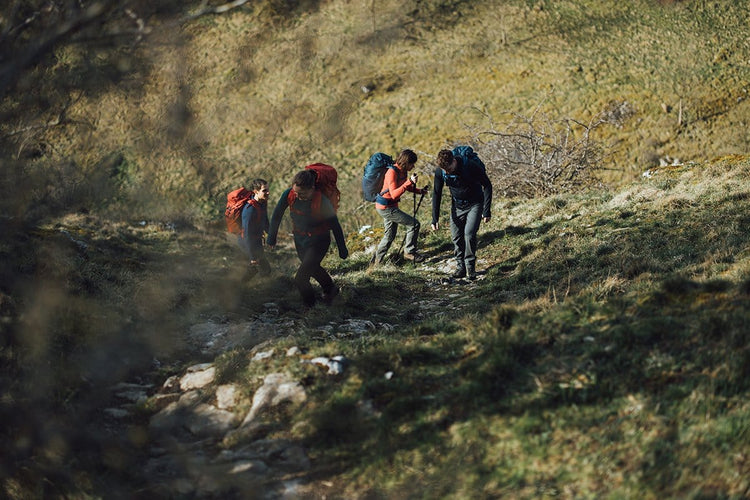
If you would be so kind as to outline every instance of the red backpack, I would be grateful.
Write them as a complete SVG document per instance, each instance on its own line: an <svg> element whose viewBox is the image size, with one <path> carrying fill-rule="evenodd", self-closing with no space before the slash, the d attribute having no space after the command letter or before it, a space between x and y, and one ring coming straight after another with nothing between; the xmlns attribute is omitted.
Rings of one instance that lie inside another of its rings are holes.
<svg viewBox="0 0 750 500"><path fill-rule="evenodd" d="M227 194L227 204L225 212L225 218L228 231L234 234L242 235L242 211L246 203L251 203L255 202L256 207L260 205L253 199L253 192L241 187L232 191Z"/></svg>
<svg viewBox="0 0 750 500"><path fill-rule="evenodd" d="M312 170L316 173L315 189L325 195L331 202L335 211L338 210L340 199L340 192L337 186L337 172L333 166L321 163L315 163L306 166L305 169ZM313 211L319 211L320 207L320 196L313 196L312 207ZM296 193L291 189L288 198L288 203L291 208L296 198Z"/></svg>

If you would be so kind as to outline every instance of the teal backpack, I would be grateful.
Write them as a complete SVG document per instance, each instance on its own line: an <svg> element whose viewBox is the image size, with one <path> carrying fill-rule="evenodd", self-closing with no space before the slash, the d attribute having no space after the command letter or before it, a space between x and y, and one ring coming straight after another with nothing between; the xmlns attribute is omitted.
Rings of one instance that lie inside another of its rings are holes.
<svg viewBox="0 0 750 500"><path fill-rule="evenodd" d="M460 157L465 165L470 163L474 164L482 169L486 174L486 168L484 164L472 147L467 145L458 146L452 150L453 156Z"/></svg>
<svg viewBox="0 0 750 500"><path fill-rule="evenodd" d="M369 159L365 167L362 179L362 191L363 199L370 202L375 202L378 195L381 194L385 174L388 168L394 168L394 162L391 156L384 153L379 152L372 155Z"/></svg>

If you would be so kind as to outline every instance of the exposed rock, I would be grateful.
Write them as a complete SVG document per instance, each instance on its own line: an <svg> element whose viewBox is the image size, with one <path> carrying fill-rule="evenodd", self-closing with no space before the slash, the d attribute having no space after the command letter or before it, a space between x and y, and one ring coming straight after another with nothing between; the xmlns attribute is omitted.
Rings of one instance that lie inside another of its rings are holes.
<svg viewBox="0 0 750 500"><path fill-rule="evenodd" d="M180 393L169 393L167 394L157 394L150 398L150 405L156 410L161 410L165 408L170 404L178 401L180 397Z"/></svg>
<svg viewBox="0 0 750 500"><path fill-rule="evenodd" d="M331 375L339 375L343 373L349 361L344 357L339 355L331 358L325 357L317 357L310 360L304 360L302 361L327 368L327 373Z"/></svg>
<svg viewBox="0 0 750 500"><path fill-rule="evenodd" d="M179 384L180 379L177 375L168 377L162 386L162 392L174 392L179 391L180 387L180 382Z"/></svg>
<svg viewBox="0 0 750 500"><path fill-rule="evenodd" d="M180 387L182 391L201 388L213 382L215 377L216 372L215 367L209 364L202 364L188 368L188 372L180 380Z"/></svg>
<svg viewBox="0 0 750 500"><path fill-rule="evenodd" d="M292 357L301 353L301 351L298 346L294 346L289 348L286 352L286 356L288 357Z"/></svg>
<svg viewBox="0 0 750 500"><path fill-rule="evenodd" d="M272 357L274 353L273 349L266 351L258 352L253 356L252 361L257 361L270 358Z"/></svg>
<svg viewBox="0 0 750 500"><path fill-rule="evenodd" d="M183 428L184 421L190 409L199 403L199 394L195 391L191 391L182 395L178 401L169 404L159 412L150 418L149 429L158 433L163 433L172 430L178 431Z"/></svg>
<svg viewBox="0 0 750 500"><path fill-rule="evenodd" d="M216 392L217 407L220 409L232 409L236 404L238 396L236 384L225 384L217 387Z"/></svg>
<svg viewBox="0 0 750 500"><path fill-rule="evenodd" d="M234 414L228 411L220 409L208 404L200 404L186 414L185 425L193 435L201 437L221 437L234 427L236 423Z"/></svg>
<svg viewBox="0 0 750 500"><path fill-rule="evenodd" d="M300 404L306 400L306 394L300 383L291 379L287 374L279 373L273 373L266 376L263 384L254 394L252 406L241 425L244 426L250 423L264 408L276 406L284 402L290 402L296 404Z"/></svg>
<svg viewBox="0 0 750 500"><path fill-rule="evenodd" d="M214 355L236 348L250 348L276 336L277 332L273 329L268 329L268 322L278 316L278 310L269 307L266 311L266 316L257 321L240 323L220 323L208 322L195 325L190 329L188 339L191 343L195 345L205 354Z"/></svg>

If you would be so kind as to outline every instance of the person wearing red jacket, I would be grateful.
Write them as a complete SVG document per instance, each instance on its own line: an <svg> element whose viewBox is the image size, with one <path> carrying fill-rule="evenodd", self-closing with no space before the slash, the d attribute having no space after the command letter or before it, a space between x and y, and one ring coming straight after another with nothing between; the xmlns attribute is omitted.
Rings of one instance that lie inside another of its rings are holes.
<svg viewBox="0 0 750 500"><path fill-rule="evenodd" d="M292 221L295 248L300 261L300 265L295 276L294 280L305 306L309 308L316 304L316 295L310 280L313 279L319 283L323 291L322 300L329 305L340 291L328 272L320 265L331 244L331 233L333 233L341 260L349 257L344 234L331 201L315 187L316 173L307 169L297 173L292 180L292 186L283 192L273 212L266 242L269 248L273 249L276 244L279 227L286 209L289 208Z"/></svg>
<svg viewBox="0 0 750 500"><path fill-rule="evenodd" d="M384 221L384 235L377 248L374 260L375 265L383 262L396 235L399 224L405 226L407 230L404 252L404 259L416 262L424 262L424 256L417 252L416 248L420 227L419 220L399 209L399 200L406 191L419 194L426 194L426 188L422 189L417 188L418 174L407 175L413 170L418 159L416 153L408 149L404 149L398 156L393 167L388 169L384 178L382 191L378 195L375 203L377 211Z"/></svg>

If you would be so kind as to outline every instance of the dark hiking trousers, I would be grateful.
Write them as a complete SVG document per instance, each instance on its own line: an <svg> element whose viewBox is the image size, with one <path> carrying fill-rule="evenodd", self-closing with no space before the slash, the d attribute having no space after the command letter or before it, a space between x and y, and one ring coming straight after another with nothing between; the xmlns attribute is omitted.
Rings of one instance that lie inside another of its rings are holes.
<svg viewBox="0 0 750 500"><path fill-rule="evenodd" d="M306 236L295 235L295 247L301 263L295 276L295 282L303 301L306 306L313 306L316 301L314 289L310 282L311 278L316 280L322 288L324 293L330 292L334 287L333 280L326 270L320 265L330 246L331 240L330 232L326 232L324 235Z"/></svg>
<svg viewBox="0 0 750 500"><path fill-rule="evenodd" d="M460 269L474 270L476 262L477 238L477 234L481 220L483 207L481 202L469 205L464 208L457 208L455 201L451 206L451 236L454 246L454 252L459 270Z"/></svg>

